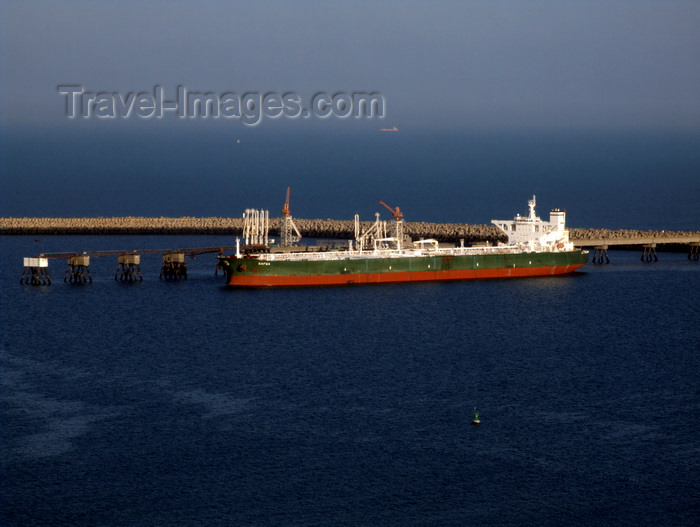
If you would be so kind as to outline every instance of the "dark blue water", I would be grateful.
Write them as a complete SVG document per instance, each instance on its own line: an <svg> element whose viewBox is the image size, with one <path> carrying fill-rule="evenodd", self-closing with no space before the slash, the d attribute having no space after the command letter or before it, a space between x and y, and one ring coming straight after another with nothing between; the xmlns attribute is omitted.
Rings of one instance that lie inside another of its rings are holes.
<svg viewBox="0 0 700 527"><path fill-rule="evenodd" d="M0 216L76 217L91 216L239 216L247 208L269 209L275 217L283 206L287 185L292 187L291 211L296 218L351 219L358 212L364 220L373 220L375 211L387 214L379 200L401 208L407 221L489 223L492 218L510 218L527 212L527 201L535 193L542 217L554 206L567 210L570 227L687 230L700 230L700 132L545 132L531 131L489 132L470 130L401 130L397 133L380 133L375 126L360 130L350 124L326 130L307 130L298 123L290 130L215 126L208 124L177 126L148 121L127 129L108 125L84 128L71 121L71 128L58 130L15 130L5 133L0 144Z"/></svg>
<svg viewBox="0 0 700 527"><path fill-rule="evenodd" d="M54 284L48 287L20 286L21 258L43 251L190 247L229 243L228 238L202 237L47 237L3 237L0 281L2 304L2 472L0 525L692 525L700 515L699 265L682 254L662 254L658 263L640 263L638 253L614 252L609 266L585 265L583 273L568 277L434 284L247 291L227 290L214 274L214 257L201 256L190 262L190 279L179 283L158 281L159 257L143 257L144 282L129 285L113 281L116 263L112 258L92 259L93 284L79 286L62 283L63 261L50 261ZM473 407L480 409L482 425L471 426Z"/></svg>

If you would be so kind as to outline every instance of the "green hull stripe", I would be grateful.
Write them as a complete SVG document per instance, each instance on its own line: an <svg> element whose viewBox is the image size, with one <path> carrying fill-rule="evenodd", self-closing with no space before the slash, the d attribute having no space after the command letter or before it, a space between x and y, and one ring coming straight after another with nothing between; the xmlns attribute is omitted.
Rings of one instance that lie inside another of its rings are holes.
<svg viewBox="0 0 700 527"><path fill-rule="evenodd" d="M221 257L220 261L229 274L229 279L233 276L277 277L292 276L355 275L385 273L428 272L499 269L580 266L587 262L588 253L577 250L564 252L443 256L425 256L405 258L375 258L328 260L273 261L267 262L252 258Z"/></svg>

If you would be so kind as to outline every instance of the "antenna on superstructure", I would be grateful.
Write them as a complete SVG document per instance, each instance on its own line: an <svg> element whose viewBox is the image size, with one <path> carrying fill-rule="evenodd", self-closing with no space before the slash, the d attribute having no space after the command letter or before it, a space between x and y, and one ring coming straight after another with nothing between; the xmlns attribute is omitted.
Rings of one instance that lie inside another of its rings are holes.
<svg viewBox="0 0 700 527"><path fill-rule="evenodd" d="M535 211L536 205L536 197L537 196L533 195L532 199L528 201L529 212L529 216L528 219L532 220L536 220L537 218Z"/></svg>

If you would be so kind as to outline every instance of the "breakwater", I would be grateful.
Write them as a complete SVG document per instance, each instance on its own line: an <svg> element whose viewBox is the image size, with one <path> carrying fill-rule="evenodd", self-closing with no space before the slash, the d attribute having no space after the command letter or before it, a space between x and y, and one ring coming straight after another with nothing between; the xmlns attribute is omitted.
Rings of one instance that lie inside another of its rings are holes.
<svg viewBox="0 0 700 527"><path fill-rule="evenodd" d="M5 235L150 235L175 235L192 234L241 236L243 229L243 218L205 217L154 218L150 217L98 217L94 218L0 218L0 234ZM434 238L442 242L458 242L462 239L468 244L505 241L505 237L495 226L448 223L406 222L403 231L414 239ZM651 238L662 245L664 239L677 243L678 238L698 238L700 231L647 231L627 229L590 229L570 228L570 238L575 241L600 240L620 241L644 238ZM354 237L354 220L313 219L294 218L295 223L305 238L350 239ZM270 218L270 232L279 232L280 218ZM364 230L373 222L360 222Z"/></svg>
<svg viewBox="0 0 700 527"><path fill-rule="evenodd" d="M243 218L207 217L203 218L189 217L172 218L126 217L96 218L0 218L0 234L7 235L101 235L156 234L160 235L181 234L212 234L241 236L243 229ZM465 239L465 243L506 240L494 226L457 224L442 224L418 222L406 222L404 228L404 233L415 238L432 237L442 241L457 241L461 238ZM295 222L304 237L311 238L349 239L354 237L354 220L310 219L294 218ZM270 218L270 233L279 232L280 218ZM360 222L363 229L369 228L373 222Z"/></svg>

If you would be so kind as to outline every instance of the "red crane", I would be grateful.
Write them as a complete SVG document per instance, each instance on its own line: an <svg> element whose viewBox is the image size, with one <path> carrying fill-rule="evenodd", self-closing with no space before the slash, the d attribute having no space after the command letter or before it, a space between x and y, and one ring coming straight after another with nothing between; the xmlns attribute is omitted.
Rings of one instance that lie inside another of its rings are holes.
<svg viewBox="0 0 700 527"><path fill-rule="evenodd" d="M285 203L281 212L286 216L289 216L290 212L289 204L290 200L290 187L288 186L286 193L286 198Z"/></svg>
<svg viewBox="0 0 700 527"><path fill-rule="evenodd" d="M398 206L394 209L393 209L388 205L382 201L380 199L380 204L381 204L387 208L391 213L395 219L396 221L400 221L403 217L403 215Z"/></svg>

